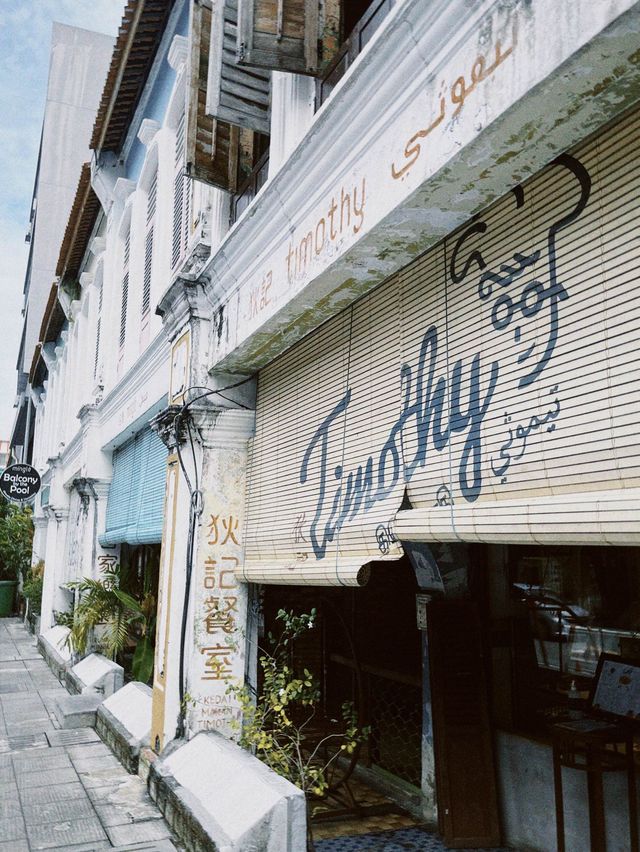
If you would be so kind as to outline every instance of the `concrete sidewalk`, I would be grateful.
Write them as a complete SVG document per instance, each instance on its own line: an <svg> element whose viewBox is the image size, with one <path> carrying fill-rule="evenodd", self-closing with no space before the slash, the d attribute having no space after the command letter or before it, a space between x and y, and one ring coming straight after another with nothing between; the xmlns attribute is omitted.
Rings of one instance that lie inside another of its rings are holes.
<svg viewBox="0 0 640 852"><path fill-rule="evenodd" d="M31 852L35 850L67 850L77 852L92 850L175 850L179 848L171 839L171 833L148 794L144 782L136 776L129 775L91 728L60 730L53 712L53 699L66 693L38 653L35 640L18 619L0 619L0 852Z"/></svg>

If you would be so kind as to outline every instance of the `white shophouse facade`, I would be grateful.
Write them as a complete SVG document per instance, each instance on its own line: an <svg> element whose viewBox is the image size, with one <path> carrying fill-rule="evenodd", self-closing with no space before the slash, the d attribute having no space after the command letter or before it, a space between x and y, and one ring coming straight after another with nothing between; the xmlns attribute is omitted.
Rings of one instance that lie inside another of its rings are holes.
<svg viewBox="0 0 640 852"><path fill-rule="evenodd" d="M293 72L314 69L315 17L293 33L286 15L263 32L247 30L244 14L261 0L240 0L239 51L251 80L234 67L234 4L176 3L119 154L100 145L91 181L102 206L80 275L81 294L69 307L78 325L61 331L50 373L38 461L50 487L45 605L52 608L64 567L49 567L68 531L73 482L91 480L99 500L84 533L82 574L118 551L109 534L108 502L115 486L114 454L151 422L168 447L154 681L152 744L159 751L178 733L215 729L228 734L239 711L226 691L231 679L255 679L255 650L262 622L282 602L308 607L316 592L353 613L352 634L379 656L363 668L399 697L401 684L415 690L418 720L407 752L411 781L389 765L384 731L364 772L398 774L395 794L440 827L448 840L554 849L554 823L536 818L554 807L549 744L524 718L533 671L556 701L567 672L584 685L594 673L580 631L567 661L535 635L530 644L544 659L524 665L515 588L525 585L570 595L599 618L599 651L633 632L633 619L603 579L615 562L630 599L638 595L639 500L633 437L638 418L637 321L637 195L638 3L425 3L418 0L363 4L358 49L350 42L348 69L325 84ZM466 613L459 631L419 633L415 621L416 580L406 553L427 543L452 601ZM442 668L469 662L482 672L457 698L480 709L463 767L454 758L461 733L446 725ZM627 823L620 777L612 777L607 795L617 797L606 829L622 849ZM572 780L568 841L584 849L585 795ZM151 220L154 228L151 291L145 296L144 260ZM353 670L361 664L328 643L326 661ZM479 795L472 821L460 820L460 800ZM492 677L477 654L487 630ZM156 218L149 219L149 196L157 166ZM180 152L181 116L186 103L185 154ZM47 436L62 434L64 446L50 447ZM460 635L470 643L453 659ZM84 387L72 405L67 389ZM100 347L93 359L100 314Z"/></svg>
<svg viewBox="0 0 640 852"><path fill-rule="evenodd" d="M242 20L249 3L240 3L239 52L247 68L271 69L268 181L261 160L254 175L259 194L223 239L164 294L159 305L177 364L191 363L191 373L174 384L169 401L182 404L184 384L219 389L235 403L214 395L190 408L197 444L201 507L190 586L185 675L189 697L188 728L226 730L237 711L225 690L229 679L254 676L252 659L262 618L284 601L308 607L332 585L363 611L359 631L376 648L365 582L384 591L395 619L379 655L396 645L394 682L417 683L421 730L415 740L414 806L433 819L437 804L444 835L458 843L507 841L544 850L555 846L554 822L542 826L535 815L554 808L549 745L522 720L528 674L512 663L517 647L497 638L487 653L495 674L475 693L469 686L464 705L482 703L496 720L464 748L465 766L443 751L455 735L441 715L442 668L430 676L427 644L408 673L401 635L415 630L415 605L395 610L394 592L409 565L402 553L428 543L455 599L480 609L493 635L521 621L514 589L539 585L579 601L599 620L599 640L587 651L584 630L575 632L566 672L540 636L530 639L541 657L533 669L553 699L568 673L586 690L599 653L634 633L634 618L597 579L619 564L618 582L637 600L639 518L635 442L639 393L633 338L639 314L634 274L639 245L630 228L637 163L632 152L636 135L638 4L456 3L427 4L408 0L361 10L380 15L334 88L284 70L301 66L276 44L277 22L250 33ZM156 745L168 741L179 706L179 660L169 652L180 644L190 494L174 458L170 463L154 705ZM214 3L210 65L193 79L206 89L208 113L231 122L228 56L219 65L215 29L234 12ZM568 783L577 816L567 820L567 842L582 849L587 802L573 776ZM626 844L626 805L618 805L607 820L610 840ZM465 776L482 799L475 825L460 821L460 801L471 794ZM193 171L221 186L228 177L217 163L207 176L196 144ZM248 383L231 391L229 385L257 376L257 420L252 433ZM465 660L475 658L481 627L461 626L470 643ZM240 637L229 649L220 613L230 614ZM223 152L226 139L220 126L214 129L214 151ZM257 129L256 96L243 125ZM437 629L428 644L448 650Z"/></svg>

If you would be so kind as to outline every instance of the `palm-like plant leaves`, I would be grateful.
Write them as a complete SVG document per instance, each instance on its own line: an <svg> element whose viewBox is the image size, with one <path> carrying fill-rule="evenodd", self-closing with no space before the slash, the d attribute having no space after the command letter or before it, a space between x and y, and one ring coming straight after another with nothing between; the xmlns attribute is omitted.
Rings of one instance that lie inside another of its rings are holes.
<svg viewBox="0 0 640 852"><path fill-rule="evenodd" d="M91 631L99 624L106 625L103 640L105 653L114 660L122 652L133 637L133 629L136 624L142 627L142 638L137 643L133 661L133 677L146 683L150 679L153 667L155 620L155 598L147 594L141 603L119 587L119 565L113 569L103 571L103 579L85 578L69 583L67 587L79 592L79 599L74 610L72 626L68 641L75 651L82 654L86 651Z"/></svg>

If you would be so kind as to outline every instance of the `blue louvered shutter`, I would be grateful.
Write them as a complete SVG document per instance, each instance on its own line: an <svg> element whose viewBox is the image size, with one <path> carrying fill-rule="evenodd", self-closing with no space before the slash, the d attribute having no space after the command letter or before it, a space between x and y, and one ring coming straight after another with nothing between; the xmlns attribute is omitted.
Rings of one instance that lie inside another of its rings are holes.
<svg viewBox="0 0 640 852"><path fill-rule="evenodd" d="M108 497L105 533L99 539L101 546L107 546L122 543L134 545L160 542L162 537L167 450L164 444L151 429L144 429L113 453L113 476Z"/></svg>
<svg viewBox="0 0 640 852"><path fill-rule="evenodd" d="M129 512L132 483L135 479L135 463L136 437L128 441L114 452L113 459L113 476L109 491L106 518L106 531L99 539L101 546L109 546L126 541L126 537L129 524Z"/></svg>
<svg viewBox="0 0 640 852"><path fill-rule="evenodd" d="M149 430L142 434L141 448L142 452L141 468L143 472L140 482L139 508L136 523L135 535L136 541L129 543L144 544L157 543L161 541L163 524L165 484L167 465L167 449L155 432Z"/></svg>

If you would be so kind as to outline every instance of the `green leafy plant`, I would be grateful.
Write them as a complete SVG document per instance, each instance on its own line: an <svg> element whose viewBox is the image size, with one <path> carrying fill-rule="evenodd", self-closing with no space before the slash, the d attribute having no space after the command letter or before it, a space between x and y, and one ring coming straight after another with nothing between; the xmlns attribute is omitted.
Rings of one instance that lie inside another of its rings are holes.
<svg viewBox="0 0 640 852"><path fill-rule="evenodd" d="M54 623L57 625L67 627L70 631L73 626L73 611L60 611L54 610L53 615L54 619Z"/></svg>
<svg viewBox="0 0 640 852"><path fill-rule="evenodd" d="M135 679L146 683L150 680L153 668L156 609L155 596L148 592L140 601L120 588L120 566L116 564L113 568L103 568L101 579L85 578L68 583L67 587L77 592L79 597L74 608L68 643L75 652L82 654L86 652L93 631L99 624L105 627L100 643L101 648L107 656L114 660L121 656L126 648L135 644L132 666L132 674Z"/></svg>
<svg viewBox="0 0 640 852"><path fill-rule="evenodd" d="M32 566L27 572L23 585L22 594L29 603L29 607L30 613L36 615L40 614L41 609L44 574L44 561L40 560L36 565Z"/></svg>
<svg viewBox="0 0 640 852"><path fill-rule="evenodd" d="M238 741L240 745L250 750L272 769L295 784L309 796L323 798L330 789L329 775L331 768L342 755L353 755L359 743L368 736L368 729L358 727L353 705L347 701L342 707L342 720L332 720L331 729L315 725L319 715L320 690L318 681L306 667L297 672L291 661L292 644L304 632L313 628L317 612L313 608L309 614L295 615L284 610L278 611L277 618L282 624L282 633L277 640L269 633L270 650L260 649L259 661L262 686L254 696L248 686L230 686L228 690L238 698L241 707L243 720L237 724Z"/></svg>
<svg viewBox="0 0 640 852"><path fill-rule="evenodd" d="M17 580L25 576L31 564L33 531L32 510L28 507L17 506L2 500L0 504L0 580Z"/></svg>

